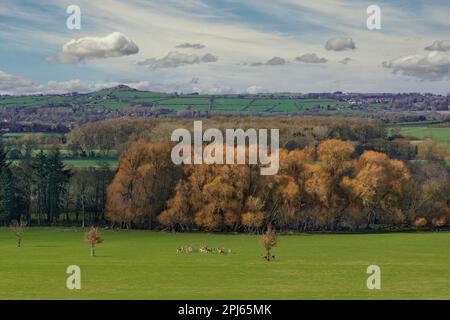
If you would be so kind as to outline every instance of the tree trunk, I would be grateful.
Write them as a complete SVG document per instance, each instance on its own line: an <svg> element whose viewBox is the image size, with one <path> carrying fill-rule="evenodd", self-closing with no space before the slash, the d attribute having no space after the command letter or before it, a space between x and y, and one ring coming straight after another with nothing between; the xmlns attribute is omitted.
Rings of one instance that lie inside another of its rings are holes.
<svg viewBox="0 0 450 320"><path fill-rule="evenodd" d="M91 247L91 256L94 257L95 257L95 247L93 244Z"/></svg>
<svg viewBox="0 0 450 320"><path fill-rule="evenodd" d="M84 198L82 201L82 226L84 229L85 225L85 209Z"/></svg>

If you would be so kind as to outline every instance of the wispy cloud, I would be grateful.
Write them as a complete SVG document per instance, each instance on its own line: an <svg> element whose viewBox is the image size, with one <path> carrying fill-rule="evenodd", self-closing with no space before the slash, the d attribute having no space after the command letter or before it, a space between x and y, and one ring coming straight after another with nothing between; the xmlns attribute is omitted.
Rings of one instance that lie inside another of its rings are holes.
<svg viewBox="0 0 450 320"><path fill-rule="evenodd" d="M189 49L202 49L206 47L205 45L197 43L185 43L178 45L174 48Z"/></svg>
<svg viewBox="0 0 450 320"><path fill-rule="evenodd" d="M307 63L326 63L328 60L325 58L320 58L317 54L313 53L309 53L295 58L296 61Z"/></svg>
<svg viewBox="0 0 450 320"><path fill-rule="evenodd" d="M281 57L274 57L264 62L258 62L248 63L244 63L241 65L254 67L269 66L282 66L286 64L287 63L286 59L285 59Z"/></svg>
<svg viewBox="0 0 450 320"><path fill-rule="evenodd" d="M175 68L183 66L190 65L205 63L217 62L218 58L212 54L208 53L203 55L189 54L174 51L169 53L164 57L159 59L155 58L146 59L137 63L137 65L142 66L147 66L153 69L170 68Z"/></svg>
<svg viewBox="0 0 450 320"><path fill-rule="evenodd" d="M425 50L432 51L450 51L450 40L436 40L432 45L425 47Z"/></svg>
<svg viewBox="0 0 450 320"><path fill-rule="evenodd" d="M437 62L427 54L433 52L445 53L448 47L447 40L446 27L450 25L445 14L450 6L438 0L423 2L411 1L405 7L404 2L382 1L382 30L370 31L365 28L366 9L372 2L368 0L358 1L324 0L227 0L217 1L195 0L105 0L101 1L83 0L76 1L82 10L82 29L77 31L65 29L67 1L50 0L37 4L3 0L0 6L0 40L2 44L0 55L4 70L12 73L25 74L47 86L50 78L71 80L73 74L79 76L82 82L107 78L117 82L125 76L133 81L166 84L168 88L174 88L173 83L177 79L187 82L196 76L203 80L191 89L226 88L244 92L250 87L259 87L269 91L284 90L304 91L333 90L338 80L341 87L351 90L389 91L398 88L403 91L448 91L445 56ZM113 46L106 49L95 40L92 46L76 40L91 38L101 38L117 30L136 45L139 51ZM419 61L425 65L409 66L401 57ZM45 58L51 55L61 63L48 64ZM411 77L423 80L420 84L410 81ZM27 63L26 70L20 60L24 56ZM135 61L152 68L151 73ZM313 67L314 63L323 65L327 59L326 67ZM243 65L256 67L242 69ZM427 19L417 19L419 14ZM288 63L295 60L302 63ZM384 68L379 67L384 60Z"/></svg>

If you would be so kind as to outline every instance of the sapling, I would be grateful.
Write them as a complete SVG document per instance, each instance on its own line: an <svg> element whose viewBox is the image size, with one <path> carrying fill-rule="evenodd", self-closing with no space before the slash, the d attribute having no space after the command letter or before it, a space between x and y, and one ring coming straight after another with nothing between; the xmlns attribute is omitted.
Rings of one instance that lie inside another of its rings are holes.
<svg viewBox="0 0 450 320"><path fill-rule="evenodd" d="M85 240L87 244L91 246L91 256L94 257L95 257L96 253L96 245L101 243L104 241L103 240L100 236L99 232L98 232L97 228L93 227L91 227L85 234Z"/></svg>
<svg viewBox="0 0 450 320"><path fill-rule="evenodd" d="M14 234L15 234L17 247L20 248L22 243L23 235L27 225L27 222L20 220L18 221L13 221L10 227Z"/></svg>
<svg viewBox="0 0 450 320"><path fill-rule="evenodd" d="M266 254L263 258L267 260L268 261L275 259L275 258L276 257L271 254L271 250L277 243L277 236L276 231L271 227L273 226L269 225L266 232L261 236L260 242L261 246L266 250Z"/></svg>

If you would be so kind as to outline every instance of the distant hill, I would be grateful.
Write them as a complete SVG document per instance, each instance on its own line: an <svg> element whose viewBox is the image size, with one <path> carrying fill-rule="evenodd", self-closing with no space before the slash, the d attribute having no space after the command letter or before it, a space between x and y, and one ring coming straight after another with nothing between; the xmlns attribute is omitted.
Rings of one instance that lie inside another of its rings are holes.
<svg viewBox="0 0 450 320"><path fill-rule="evenodd" d="M164 109L172 111L187 110L218 112L252 112L256 113L297 112L304 112L313 109L327 108L331 110L348 104L340 103L335 99L303 99L300 95L292 96L288 94L254 95L247 94L233 95L217 95L213 96L196 94L198 93L184 94L140 91L124 85L120 85L115 87L103 89L95 92L84 94L75 93L56 95L10 96L0 96L0 106L23 106L72 107L80 106L95 107L102 107L110 109L123 109L135 107L146 107Z"/></svg>
<svg viewBox="0 0 450 320"><path fill-rule="evenodd" d="M98 91L84 94L75 93L55 95L13 96L0 96L0 107L5 106L25 107L29 106L40 107L65 107L76 108L83 107L102 108L110 110L129 110L133 108L152 108L152 110L164 110L169 113L185 110L219 113L259 113L266 114L289 113L314 114L340 114L363 115L393 111L409 111L413 110L420 111L448 110L448 100L446 96L430 95L422 95L417 93L395 94L377 93L367 94L350 93L346 94L341 92L327 93L294 94L290 93L254 94L204 95L196 93L185 94L141 91L124 85L120 85L115 87L102 89Z"/></svg>

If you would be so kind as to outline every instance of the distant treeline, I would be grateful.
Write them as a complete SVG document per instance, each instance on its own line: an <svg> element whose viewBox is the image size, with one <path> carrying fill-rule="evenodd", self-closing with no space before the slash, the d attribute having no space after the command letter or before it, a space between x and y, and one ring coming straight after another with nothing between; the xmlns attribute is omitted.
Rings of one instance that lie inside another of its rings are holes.
<svg viewBox="0 0 450 320"><path fill-rule="evenodd" d="M250 117L215 117L202 120L204 129L216 128L224 132L228 128L256 129L273 128L280 128L280 146L288 150L301 149L308 147L316 147L323 141L329 139L337 139L350 142L355 146L356 153L360 155L367 150L375 151L387 154L390 158L405 160L444 160L450 155L448 150L431 141L417 145L412 144L408 138L400 135L400 126L390 129L381 121L367 119L336 117L290 117L281 116L277 117L254 118ZM90 123L73 130L67 135L67 146L74 156L82 156L100 152L106 155L112 151L122 155L132 144L140 139L153 143L168 143L172 132L178 128L185 128L192 131L193 127L193 120L147 119L123 118Z"/></svg>

